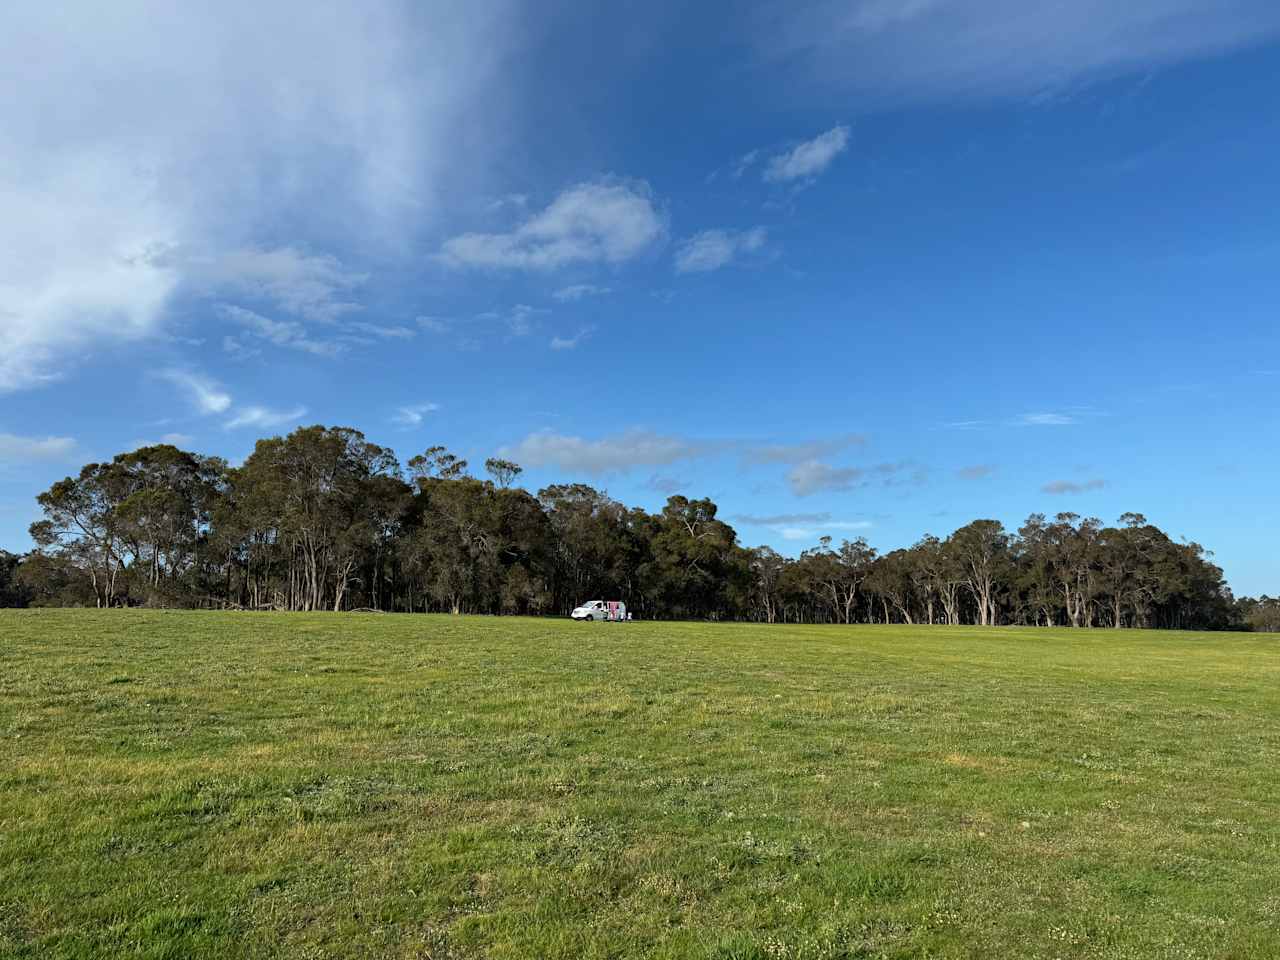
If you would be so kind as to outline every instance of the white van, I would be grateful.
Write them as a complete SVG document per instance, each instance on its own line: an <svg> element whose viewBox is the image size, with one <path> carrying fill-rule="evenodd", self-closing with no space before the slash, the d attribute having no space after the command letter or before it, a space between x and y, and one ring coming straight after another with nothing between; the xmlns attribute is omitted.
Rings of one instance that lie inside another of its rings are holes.
<svg viewBox="0 0 1280 960"><path fill-rule="evenodd" d="M603 620L607 621L624 622L629 619L626 609L625 603L618 601L609 601L591 600L577 607L572 611L571 616L572 620L587 621Z"/></svg>

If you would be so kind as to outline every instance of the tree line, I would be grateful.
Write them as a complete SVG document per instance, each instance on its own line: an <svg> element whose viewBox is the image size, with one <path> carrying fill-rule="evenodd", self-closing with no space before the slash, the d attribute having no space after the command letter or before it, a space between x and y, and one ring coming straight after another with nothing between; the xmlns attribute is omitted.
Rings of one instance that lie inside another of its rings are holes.
<svg viewBox="0 0 1280 960"><path fill-rule="evenodd" d="M765 622L1026 625L1127 628L1280 629L1280 599L1234 600L1221 572L1199 544L1174 541L1139 514L1127 513L1113 526L1069 513L1032 516L1015 532L990 519L975 520L944 538L926 536L913 546L881 554L861 538L834 543L829 537L792 559L766 546L746 548L711 500L672 496L657 514L624 505L586 484L552 484L533 494L517 485L520 466L498 458L486 460L483 479L444 447L431 447L402 465L394 453L349 428L314 426L259 441L241 467L165 444L143 447L59 481L37 497L44 517L30 527L35 549L22 556L0 552L0 605L148 606L198 608L562 615L588 598L621 599L638 618L741 620Z"/></svg>

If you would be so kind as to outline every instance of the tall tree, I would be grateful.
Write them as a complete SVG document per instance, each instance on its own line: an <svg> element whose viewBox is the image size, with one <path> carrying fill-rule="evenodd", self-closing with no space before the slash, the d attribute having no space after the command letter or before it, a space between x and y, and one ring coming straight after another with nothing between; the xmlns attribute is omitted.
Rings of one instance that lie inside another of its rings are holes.
<svg viewBox="0 0 1280 960"><path fill-rule="evenodd" d="M1000 576L1004 571L1009 551L1009 538L1002 525L996 520L977 520L954 532L949 540L950 547L959 564L961 580L970 593L978 609L978 625L996 625L998 615L996 599Z"/></svg>

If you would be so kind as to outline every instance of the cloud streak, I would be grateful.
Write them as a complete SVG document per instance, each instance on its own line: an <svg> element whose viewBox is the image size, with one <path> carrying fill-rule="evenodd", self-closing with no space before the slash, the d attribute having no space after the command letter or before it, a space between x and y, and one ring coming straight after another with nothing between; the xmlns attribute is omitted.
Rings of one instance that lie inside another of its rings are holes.
<svg viewBox="0 0 1280 960"><path fill-rule="evenodd" d="M225 412L230 407L232 400L231 395L213 380L201 374L181 369L168 369L160 372L160 377L176 386L185 393L197 412L207 415Z"/></svg>
<svg viewBox="0 0 1280 960"><path fill-rule="evenodd" d="M1066 3L1055 0L824 0L801 7L780 1L757 8L751 27L758 47L767 60L796 64L819 83L883 101L940 100L1033 97L1068 89L1073 85L1258 44L1280 35L1280 9L1270 0L1078 0Z"/></svg>
<svg viewBox="0 0 1280 960"><path fill-rule="evenodd" d="M769 529L784 539L794 541L815 540L822 536L838 533L864 531L874 526L869 520L837 520L828 512L810 513L793 513L761 516L755 515L737 515L731 518L736 523Z"/></svg>
<svg viewBox="0 0 1280 960"><path fill-rule="evenodd" d="M66 459L76 451L76 443L74 439L67 437L54 437L34 438L0 432L0 466L62 461Z"/></svg>
<svg viewBox="0 0 1280 960"><path fill-rule="evenodd" d="M1043 413L1029 413L1021 415L1015 422L1021 426L1057 426L1072 425L1078 423L1077 418L1073 415L1055 412L1045 412Z"/></svg>
<svg viewBox="0 0 1280 960"><path fill-rule="evenodd" d="M675 254L675 268L677 272L683 274L714 271L731 263L742 255L757 252L763 248L767 240L767 230L763 227L756 227L748 230L738 231L719 229L705 230L689 238L680 245Z"/></svg>
<svg viewBox="0 0 1280 960"><path fill-rule="evenodd" d="M846 150L850 139L850 127L840 125L820 135L770 159L763 172L765 182L784 183L799 180L809 180L824 172L838 156Z"/></svg>
<svg viewBox="0 0 1280 960"><path fill-rule="evenodd" d="M222 305L219 310L225 317L246 330L246 335L273 345L325 357L333 357L343 352L345 348L342 344L329 341L317 340L309 336L306 327L297 321L272 319L251 310L231 305ZM224 348L234 354L246 351L243 339L228 338L230 342L224 341Z"/></svg>
<svg viewBox="0 0 1280 960"><path fill-rule="evenodd" d="M781 444L760 444L748 448L744 454L744 462L751 464L793 464L828 457L855 447L864 446L867 440L866 435L850 433L832 438Z"/></svg>
<svg viewBox="0 0 1280 960"><path fill-rule="evenodd" d="M1077 495L1106 488L1106 481L1100 478L1081 482L1076 482L1063 480L1047 483L1041 488L1041 492L1051 495Z"/></svg>
<svg viewBox="0 0 1280 960"><path fill-rule="evenodd" d="M233 417L225 424L225 429L229 430L247 427L264 428L271 428L298 421L307 414L307 407L300 406L287 410L273 410L266 407L254 405L237 409Z"/></svg>
<svg viewBox="0 0 1280 960"><path fill-rule="evenodd" d="M546 430L532 434L517 444L503 448L500 452L502 456L528 467L539 468L555 467L567 471L597 475L640 467L658 467L705 456L722 446L716 442L692 440L645 430L632 430L616 436L592 440Z"/></svg>
<svg viewBox="0 0 1280 960"><path fill-rule="evenodd" d="M928 474L925 468L908 462L884 463L865 468L855 467L835 467L817 460L807 460L796 465L787 475L787 481L793 494L799 497L806 497L825 492L848 492L875 483L888 487L926 483Z"/></svg>
<svg viewBox="0 0 1280 960"><path fill-rule="evenodd" d="M799 465L810 471L815 457L831 455L863 444L866 438L859 433L788 443L772 443L722 438L692 438L637 429L593 439L561 434L548 429L531 434L517 444L504 447L500 454L530 467L552 467L595 474L626 471L638 467L659 467L682 461L719 457L739 457L743 466ZM908 464L882 464L855 472L860 475L889 481Z"/></svg>
<svg viewBox="0 0 1280 960"><path fill-rule="evenodd" d="M617 264L635 258L657 243L665 232L665 223L646 184L605 180L578 184L563 191L550 205L508 233L464 233L444 242L437 259L452 268L506 269L533 271L550 271L573 264L592 263Z"/></svg>
<svg viewBox="0 0 1280 960"><path fill-rule="evenodd" d="M392 422L406 428L420 426L429 414L441 410L440 405L432 402L400 406L391 418Z"/></svg>
<svg viewBox="0 0 1280 960"><path fill-rule="evenodd" d="M550 343L550 348L554 351L562 351L575 349L587 338L594 332L595 326L586 326L579 330L578 333L571 337L553 337Z"/></svg>
<svg viewBox="0 0 1280 960"><path fill-rule="evenodd" d="M561 288L553 293L551 297L560 302L576 302L591 297L596 297L606 295L612 291L609 287L603 287L590 284L575 284Z"/></svg>

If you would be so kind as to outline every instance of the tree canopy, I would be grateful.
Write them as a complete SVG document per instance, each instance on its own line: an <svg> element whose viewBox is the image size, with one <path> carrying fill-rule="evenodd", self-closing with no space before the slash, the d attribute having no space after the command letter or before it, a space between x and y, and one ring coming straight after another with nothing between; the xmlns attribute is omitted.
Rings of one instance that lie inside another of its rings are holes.
<svg viewBox="0 0 1280 960"><path fill-rule="evenodd" d="M881 554L863 538L835 542L827 536L793 560L767 547L746 548L711 500L672 496L657 514L626 506L584 483L552 484L533 494L515 485L522 472L517 464L496 457L485 461L486 480L470 475L467 462L437 445L402 462L353 428L312 426L260 441L241 467L167 445L145 446L56 482L37 498L44 517L30 528L37 548L24 557L0 552L0 604L135 605L300 610L438 611L501 614L563 614L590 596L621 600L639 617L835 623L1011 624L1104 627L1280 629L1280 600L1234 600L1210 554L1197 543L1177 542L1137 513L1126 513L1113 525L1067 513L1032 516L1014 533L993 519L977 519L943 538L927 535L910 547Z"/></svg>

